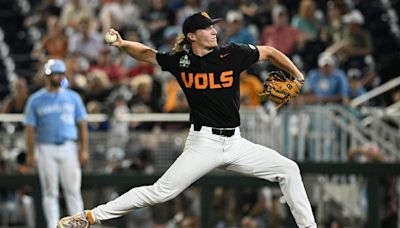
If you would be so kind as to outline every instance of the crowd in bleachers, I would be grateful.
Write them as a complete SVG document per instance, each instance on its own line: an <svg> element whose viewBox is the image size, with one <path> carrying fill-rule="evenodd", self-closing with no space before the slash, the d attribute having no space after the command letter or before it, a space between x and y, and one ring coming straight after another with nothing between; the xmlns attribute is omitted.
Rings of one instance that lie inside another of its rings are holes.
<svg viewBox="0 0 400 228"><path fill-rule="evenodd" d="M223 45L231 42L248 43L273 46L288 55L306 75L306 85L297 103L302 104L331 103L348 104L349 100L361 95L380 84L382 80L377 72L378 65L379 50L393 43L382 43L382 38L371 36L373 24L377 29L383 30L376 20L388 24L373 11L379 10L384 14L383 6L356 1L323 1L303 0L294 2L261 0L247 1L224 1L178 0L174 1L156 0L151 1L111 0L94 1L90 0L48 0L44 1L31 1L31 9L23 21L25 28L36 31L36 36L32 36L33 48L25 50L34 63L28 76L25 68L20 75L23 79L13 80L11 84L13 89L9 95L2 100L2 112L22 112L23 103L26 99L26 93L20 93L13 90L20 90L24 80L28 83L30 93L42 86L42 65L48 58L60 58L66 61L69 86L80 93L91 112L114 113L113 109L124 107L129 113L177 112L188 112L188 106L179 87L169 74L161 71L158 67L137 61L114 48L107 46L103 40L103 34L111 27L119 30L125 39L142 42L161 51L169 51L174 44L176 35L181 31L181 23L189 14L202 10L208 11L212 17L225 18L224 22L217 25L219 42ZM256 95L263 89L262 83L267 72L273 68L266 63L260 63L243 73L242 79L241 98L242 106L258 106L266 103ZM151 130L156 124L143 124L137 123L128 127L132 129ZM385 106L393 103L393 99L372 101L371 105ZM103 124L102 128L111 127Z"/></svg>
<svg viewBox="0 0 400 228"><path fill-rule="evenodd" d="M16 36L24 34L26 43L9 43L12 53L17 50L19 58L15 59L17 79L9 81L10 87L8 93L1 93L1 113L22 113L28 96L43 85L43 64L50 58L59 58L64 60L67 66L67 76L69 87L79 92L85 102L88 113L107 113L111 118L105 122L89 123L90 131L111 131L115 147L128 143L128 131L151 131L157 129L177 130L187 128L187 123L118 122L118 116L125 113L175 113L188 112L189 108L183 93L171 74L161 71L159 67L140 62L104 42L103 35L109 28L116 28L125 39L144 43L160 51L167 51L172 48L185 18L195 12L205 10L214 18L224 18L223 22L217 25L219 43L223 45L233 42L272 46L287 54L304 73L306 81L303 91L290 105L318 104L334 103L346 105L355 98L396 76L389 63L389 56L400 49L392 33L383 1L313 0L292 1L288 0L150 0L27 0L31 8L20 17L23 33L3 28ZM256 227L262 224L280 224L280 215L275 214L279 199L269 193L244 189L241 196L246 195L250 199L234 201L237 205L225 201L236 197L240 194L220 187L213 193L215 201L213 223L220 227L241 222L243 227ZM268 103L257 95L263 90L263 83L268 71L275 69L266 62L257 64L241 74L241 106L257 107ZM194 194L198 194L196 189L190 189L174 201L174 216L180 211L192 211L191 215L198 215L199 208L187 208L187 199L193 207ZM384 100L381 96L363 105L387 106L400 100L400 90L391 90ZM158 216L161 223L172 223L171 215L155 214L153 218ZM178 221L199 224L197 216L188 216ZM147 208L130 216L145 219ZM144 156L142 164L151 158Z"/></svg>

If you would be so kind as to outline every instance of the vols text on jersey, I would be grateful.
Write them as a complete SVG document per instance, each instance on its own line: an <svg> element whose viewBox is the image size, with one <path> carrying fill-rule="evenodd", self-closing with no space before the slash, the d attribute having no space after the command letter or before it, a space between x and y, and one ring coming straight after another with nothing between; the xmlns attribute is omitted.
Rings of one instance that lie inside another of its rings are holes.
<svg viewBox="0 0 400 228"><path fill-rule="evenodd" d="M219 80L215 80L215 74L213 73L189 73L181 72L181 78L186 88L205 89L216 89L232 87L233 83L233 70L228 70L230 71L224 71L218 76Z"/></svg>

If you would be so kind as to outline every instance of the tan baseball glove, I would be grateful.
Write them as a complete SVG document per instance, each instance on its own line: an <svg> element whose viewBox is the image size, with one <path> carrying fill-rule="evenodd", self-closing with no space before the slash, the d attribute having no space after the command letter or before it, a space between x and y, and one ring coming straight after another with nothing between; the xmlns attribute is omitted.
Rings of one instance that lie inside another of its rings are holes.
<svg viewBox="0 0 400 228"><path fill-rule="evenodd" d="M287 103L290 99L295 97L299 94L300 90L303 85L303 81L297 79L292 76L288 78L283 71L273 71L268 74L268 76L264 84L264 91L259 96L264 96L268 99L276 103L278 109Z"/></svg>

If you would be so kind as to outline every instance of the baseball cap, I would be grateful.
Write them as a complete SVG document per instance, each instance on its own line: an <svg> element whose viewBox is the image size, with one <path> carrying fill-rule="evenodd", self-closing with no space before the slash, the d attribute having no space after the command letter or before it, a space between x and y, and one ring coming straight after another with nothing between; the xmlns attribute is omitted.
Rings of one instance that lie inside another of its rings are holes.
<svg viewBox="0 0 400 228"><path fill-rule="evenodd" d="M243 21L243 15L240 11L236 10L232 10L228 11L228 12L226 16L226 21L230 23L239 21Z"/></svg>
<svg viewBox="0 0 400 228"><path fill-rule="evenodd" d="M356 80L361 79L362 75L362 73L360 69L356 68L351 68L347 71L347 75L350 80Z"/></svg>
<svg viewBox="0 0 400 228"><path fill-rule="evenodd" d="M49 59L44 66L44 73L49 76L49 75L58 73L60 74L64 74L66 70L66 67L63 61L59 59Z"/></svg>
<svg viewBox="0 0 400 228"><path fill-rule="evenodd" d="M327 65L329 65L334 66L335 64L335 60L333 56L331 54L327 53L323 53L319 56L318 61L318 66L321 67Z"/></svg>
<svg viewBox="0 0 400 228"><path fill-rule="evenodd" d="M353 23L360 24L360 25L364 23L364 18L362 14L359 10L353 10L347 14L343 16L343 22L346 23Z"/></svg>
<svg viewBox="0 0 400 228"><path fill-rule="evenodd" d="M193 32L199 29L204 29L211 25L215 24L223 20L221 18L215 19L211 19L207 12L203 11L194 14L185 19L184 23L183 24L183 32L185 35L191 32Z"/></svg>

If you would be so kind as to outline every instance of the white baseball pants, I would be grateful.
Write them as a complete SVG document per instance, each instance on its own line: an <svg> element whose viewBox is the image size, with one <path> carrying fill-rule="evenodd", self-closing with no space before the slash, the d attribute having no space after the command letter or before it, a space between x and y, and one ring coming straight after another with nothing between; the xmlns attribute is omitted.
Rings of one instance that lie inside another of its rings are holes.
<svg viewBox="0 0 400 228"><path fill-rule="evenodd" d="M48 228L53 228L57 226L57 223L60 218L59 197L59 182L61 184L64 194L68 212L71 215L78 213L83 211L83 202L81 194L81 170L78 155L77 144L73 141L68 141L62 145L46 144L39 144L35 153L42 191L42 204Z"/></svg>
<svg viewBox="0 0 400 228"><path fill-rule="evenodd" d="M106 220L122 216L135 208L143 207L164 202L173 198L201 177L211 171L215 168L220 167L240 173L257 177L273 182L279 182L280 187L294 217L298 226L302 228L313 228L317 227L312 211L301 177L298 165L292 161L273 150L251 142L241 137L239 128L235 128L235 134L231 137L226 137L213 134L211 128L203 126L200 131L194 131L192 124L183 152L161 178L152 185L148 186L135 187L114 200L93 209L92 212L95 220Z"/></svg>

